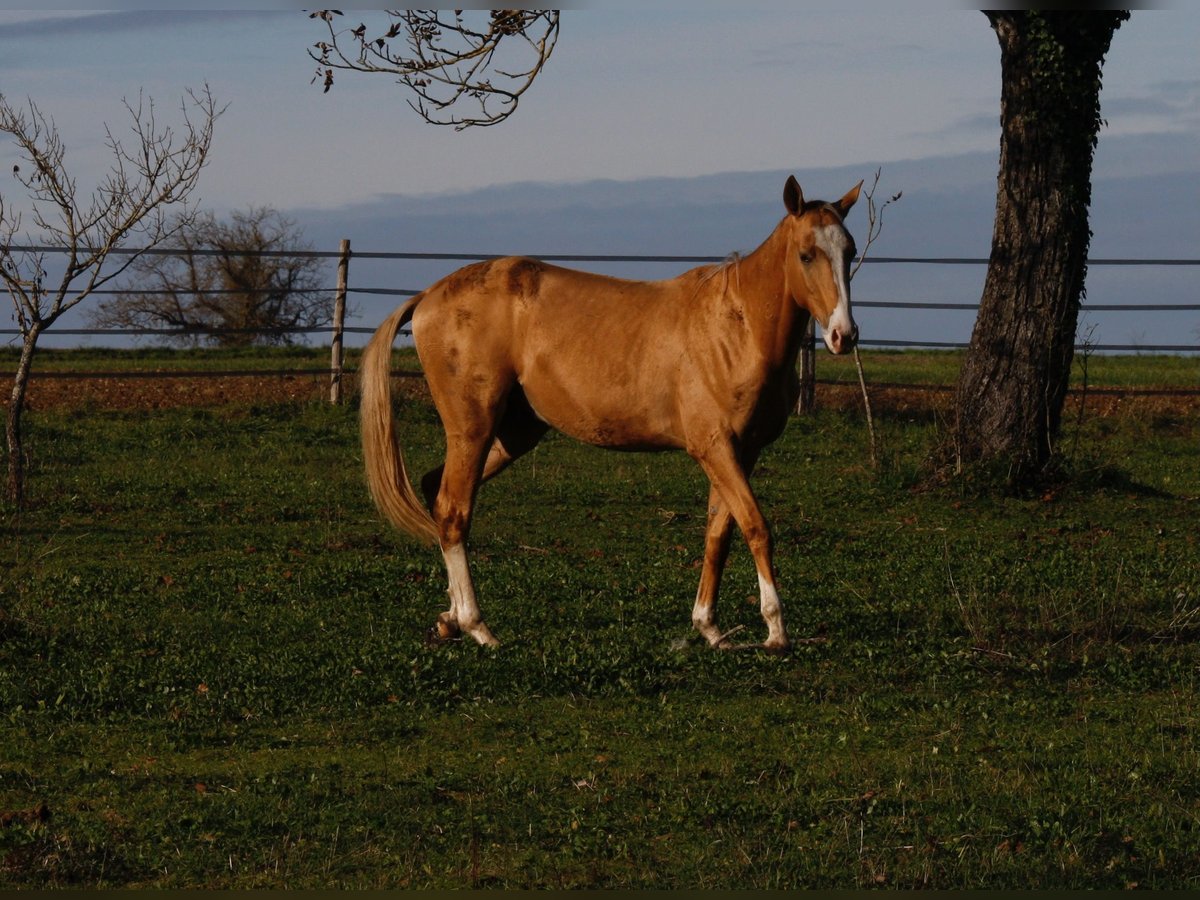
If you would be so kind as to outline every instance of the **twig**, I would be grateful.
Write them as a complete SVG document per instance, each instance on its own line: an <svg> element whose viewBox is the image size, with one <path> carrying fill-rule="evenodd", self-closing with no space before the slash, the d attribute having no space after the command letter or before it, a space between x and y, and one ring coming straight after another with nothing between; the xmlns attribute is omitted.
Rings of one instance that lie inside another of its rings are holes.
<svg viewBox="0 0 1200 900"><path fill-rule="evenodd" d="M745 625L738 625L721 635L718 640L716 646L720 646L729 638L745 629Z"/></svg>
<svg viewBox="0 0 1200 900"><path fill-rule="evenodd" d="M868 207L868 228L866 240L858 259L849 276L851 281L866 259L871 247L881 232L883 212L886 207L901 198L903 192L898 192L878 207L875 201L875 194L881 175L881 169L876 169L872 185L866 192ZM858 346L853 348L853 354L863 399L869 434L869 452L872 469L879 470L878 448L878 439L873 420L873 414Z"/></svg>
<svg viewBox="0 0 1200 900"><path fill-rule="evenodd" d="M1089 387L1089 366L1090 358L1094 352L1093 334L1097 325L1093 324L1087 330L1082 346L1082 351L1078 359L1082 373L1082 383L1077 414L1075 432L1072 439L1071 456L1076 456L1080 434L1082 430Z"/></svg>
<svg viewBox="0 0 1200 900"><path fill-rule="evenodd" d="M879 466L877 451L877 436L875 431L871 404L865 381L865 377L858 346L853 347L853 354L861 391L862 392L869 435L869 450L872 469L878 470Z"/></svg>

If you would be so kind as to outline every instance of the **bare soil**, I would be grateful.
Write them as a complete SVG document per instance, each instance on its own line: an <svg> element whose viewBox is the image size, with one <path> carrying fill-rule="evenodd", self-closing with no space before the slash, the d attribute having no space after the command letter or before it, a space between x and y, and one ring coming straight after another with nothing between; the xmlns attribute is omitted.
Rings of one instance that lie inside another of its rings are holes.
<svg viewBox="0 0 1200 900"><path fill-rule="evenodd" d="M30 411L74 409L117 410L149 410L179 407L244 407L325 400L329 395L328 377L322 374L280 375L267 374L193 377L32 378L26 404ZM1144 394L1133 390L1111 393L1099 386L1086 396L1086 416L1107 417L1128 414L1175 417L1200 415L1200 395L1174 394ZM869 385L872 407L876 415L898 417L946 416L951 411L952 395L949 388ZM858 386L817 384L816 403L821 407L848 411L862 408L862 398ZM394 390L408 397L428 398L428 390L421 378L397 378ZM1073 393L1068 399L1064 417L1076 416L1081 396ZM12 379L0 380L1 405L7 406ZM345 377L343 395L350 397L357 388L353 376Z"/></svg>
<svg viewBox="0 0 1200 900"><path fill-rule="evenodd" d="M28 389L27 409L31 411L56 409L147 410L185 406L207 407L244 406L313 400L328 395L328 379L317 376L262 376L192 377L31 378ZM12 383L9 378L0 383L4 392L4 405L7 406Z"/></svg>

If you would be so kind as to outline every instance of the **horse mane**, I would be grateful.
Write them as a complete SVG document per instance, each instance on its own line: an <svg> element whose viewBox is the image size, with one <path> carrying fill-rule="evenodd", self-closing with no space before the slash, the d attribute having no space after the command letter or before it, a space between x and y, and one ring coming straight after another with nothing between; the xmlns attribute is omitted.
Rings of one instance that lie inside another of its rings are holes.
<svg viewBox="0 0 1200 900"><path fill-rule="evenodd" d="M698 281L697 291L719 275L723 277L724 282L721 293L728 293L729 289L730 275L732 273L737 289L740 290L740 264L744 255L739 251L733 251L721 262L705 268Z"/></svg>
<svg viewBox="0 0 1200 900"><path fill-rule="evenodd" d="M839 223L844 223L844 219L841 212L834 203L827 201L817 200L806 201L802 209L802 214L819 210L826 210L832 213Z"/></svg>

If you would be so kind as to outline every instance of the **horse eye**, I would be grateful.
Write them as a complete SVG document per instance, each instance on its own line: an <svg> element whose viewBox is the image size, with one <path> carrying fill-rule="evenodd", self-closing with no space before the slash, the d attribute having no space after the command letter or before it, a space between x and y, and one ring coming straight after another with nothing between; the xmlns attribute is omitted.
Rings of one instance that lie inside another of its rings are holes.
<svg viewBox="0 0 1200 900"><path fill-rule="evenodd" d="M805 253L801 252L799 256L801 262L807 265L812 263L814 256L809 253Z"/></svg>

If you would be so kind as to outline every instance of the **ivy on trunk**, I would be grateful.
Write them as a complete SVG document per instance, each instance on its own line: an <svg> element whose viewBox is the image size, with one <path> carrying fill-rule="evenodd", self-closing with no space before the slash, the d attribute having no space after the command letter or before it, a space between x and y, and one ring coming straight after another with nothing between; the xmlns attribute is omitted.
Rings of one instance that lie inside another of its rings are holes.
<svg viewBox="0 0 1200 900"><path fill-rule="evenodd" d="M1070 375L1091 234L1088 221L1093 153L1102 123L1099 102L1102 64L1114 33L1129 16L1126 11L1085 12L986 11L1001 48L1001 142L996 211L990 262L972 339L956 387L956 460L958 465L980 463L1004 466L1009 486L1018 487L1041 477L1053 458Z"/></svg>

